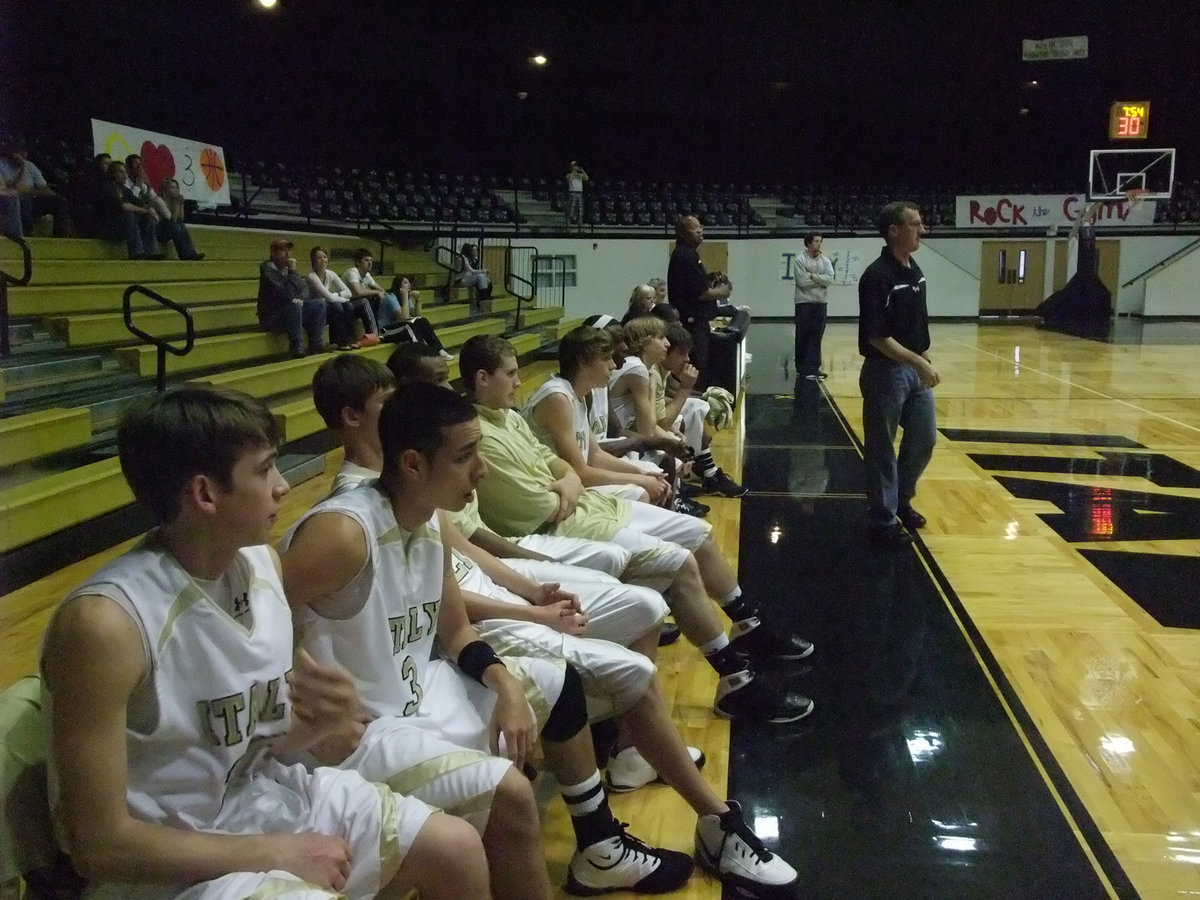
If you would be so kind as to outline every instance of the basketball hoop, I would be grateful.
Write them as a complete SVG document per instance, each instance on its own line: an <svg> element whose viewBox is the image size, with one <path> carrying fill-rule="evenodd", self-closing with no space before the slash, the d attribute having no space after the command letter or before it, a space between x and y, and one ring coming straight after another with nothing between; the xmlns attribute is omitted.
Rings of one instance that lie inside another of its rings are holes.
<svg viewBox="0 0 1200 900"><path fill-rule="evenodd" d="M1132 187L1121 192L1124 194L1127 209L1131 211L1139 207L1146 197L1149 192L1146 188Z"/></svg>

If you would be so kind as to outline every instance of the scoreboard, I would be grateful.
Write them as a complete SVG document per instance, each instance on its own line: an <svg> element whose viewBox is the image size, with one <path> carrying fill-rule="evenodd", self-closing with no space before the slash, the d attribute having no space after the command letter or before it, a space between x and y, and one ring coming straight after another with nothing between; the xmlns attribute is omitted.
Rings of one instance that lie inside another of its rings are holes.
<svg viewBox="0 0 1200 900"><path fill-rule="evenodd" d="M1132 101L1120 100L1113 103L1110 108L1108 135L1110 141L1143 140L1147 138L1149 122L1150 100L1138 100Z"/></svg>

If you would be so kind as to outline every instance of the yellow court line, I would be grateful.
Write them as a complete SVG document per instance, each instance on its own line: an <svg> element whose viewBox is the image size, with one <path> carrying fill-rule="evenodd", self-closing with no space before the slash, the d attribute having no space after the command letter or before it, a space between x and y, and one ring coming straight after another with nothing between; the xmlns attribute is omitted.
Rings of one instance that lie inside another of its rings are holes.
<svg viewBox="0 0 1200 900"><path fill-rule="evenodd" d="M1020 723L960 618L930 567L929 561L934 555L931 549L922 544L916 554L938 592L947 610L951 615L1010 722L1020 739L1045 785L1067 822L1093 868L1112 898L1119 896L1114 888L1071 811L1067 806ZM1122 865L1110 846L1109 851L1115 861ZM1103 838L1099 825L1093 822L1096 832ZM1063 776L1069 784L1070 780L1063 769ZM1054 751L1047 749L1053 758ZM1020 695L1014 686L1013 692ZM980 639L986 641L981 633Z"/></svg>
<svg viewBox="0 0 1200 900"><path fill-rule="evenodd" d="M923 541L914 547L921 563L977 662L993 692L1017 734L1028 755L1095 872L1112 899L1118 895L1071 811L1064 801L1034 748L1025 730L1015 715L979 650L934 574L928 562L934 558L934 553ZM855 434L828 390L822 384L822 389L847 433ZM1070 779L1051 750L1046 749L1058 764L1064 778L1070 784ZM1110 846L1109 851L1118 866L1123 866ZM1098 824L1092 822L1097 834L1104 839ZM862 459L861 449L855 445L854 449ZM980 640L986 644L986 639L980 632ZM1019 698L1019 692L1014 685L1013 691ZM997 659L996 666L1002 668Z"/></svg>

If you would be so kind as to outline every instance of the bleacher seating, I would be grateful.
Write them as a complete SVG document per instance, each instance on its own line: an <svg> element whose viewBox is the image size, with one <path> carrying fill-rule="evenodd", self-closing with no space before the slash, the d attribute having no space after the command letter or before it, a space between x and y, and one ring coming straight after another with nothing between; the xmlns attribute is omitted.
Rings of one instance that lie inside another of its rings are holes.
<svg viewBox="0 0 1200 900"><path fill-rule="evenodd" d="M33 238L34 278L29 286L10 288L12 325L24 335L0 369L0 554L119 509L132 501L113 454L111 430L123 405L153 389L158 351L127 332L120 309L125 286L138 281L189 307L195 325L196 343L188 356L167 356L168 380L225 384L261 397L280 418L288 442L322 430L308 395L311 376L326 356L285 359L286 339L260 331L256 315L257 269L271 234L255 230L198 227L193 231L198 246L209 255L205 262L127 261L105 241ZM385 286L395 271L405 273L421 291L423 311L451 352L475 334L499 334L513 331L517 299L498 294L485 313L472 313L465 288L447 287L445 271L423 249L405 250L382 246L359 235L293 234L299 256L308 243L330 247L336 269L349 268L354 248L366 245L373 251ZM148 333L176 342L185 333L182 317L135 293L133 300L135 324ZM562 309L526 310L530 333L512 335L522 353L531 353L544 343L543 327L562 318ZM0 241L0 266L20 257L15 245ZM386 344L360 352L385 360L393 348Z"/></svg>

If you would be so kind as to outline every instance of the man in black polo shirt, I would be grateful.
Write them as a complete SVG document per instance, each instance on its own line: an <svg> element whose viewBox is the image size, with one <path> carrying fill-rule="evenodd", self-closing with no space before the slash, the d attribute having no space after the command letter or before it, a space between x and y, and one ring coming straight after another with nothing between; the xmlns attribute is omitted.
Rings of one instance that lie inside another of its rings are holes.
<svg viewBox="0 0 1200 900"><path fill-rule="evenodd" d="M886 244L879 257L867 267L859 282L859 349L864 358L860 376L860 387L863 398L863 433L869 507L868 524L873 541L891 548L912 543L911 529L921 528L927 521L911 505L918 479L929 462L936 439L936 424L932 389L941 381L928 356L929 340L925 277L911 255L918 249L924 229L918 208L908 201L895 201L882 208L877 224ZM904 429L898 456L894 445L898 425Z"/></svg>
<svg viewBox="0 0 1200 900"><path fill-rule="evenodd" d="M695 387L700 388L707 385L709 353L710 321L716 317L719 301L729 298L732 288L727 282L710 288L708 277L697 250L703 240L703 227L695 216L683 216L676 223L677 242L669 260L667 292L670 304L679 311L682 323L692 335L691 361L700 371L700 380Z"/></svg>

